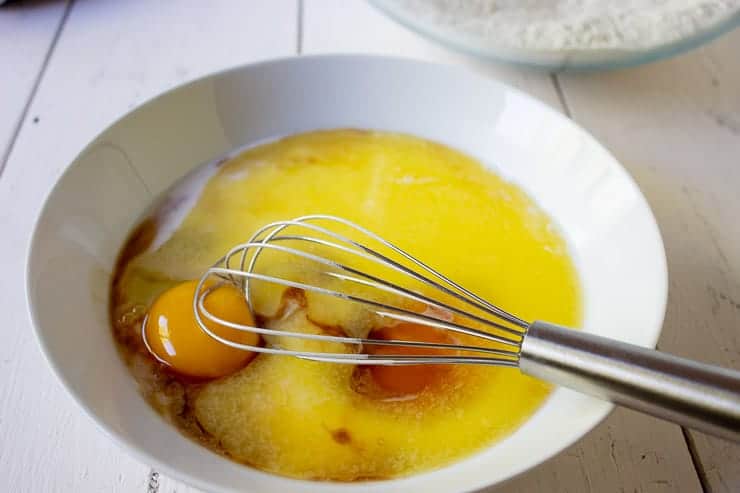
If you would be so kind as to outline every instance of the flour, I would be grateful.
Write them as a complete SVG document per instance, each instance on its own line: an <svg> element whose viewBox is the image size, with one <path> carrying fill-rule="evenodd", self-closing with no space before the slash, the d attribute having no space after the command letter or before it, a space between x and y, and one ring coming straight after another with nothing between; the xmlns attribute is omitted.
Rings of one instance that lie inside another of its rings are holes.
<svg viewBox="0 0 740 493"><path fill-rule="evenodd" d="M560 50L602 50L606 49L637 50L659 46L699 33L740 12L740 0L395 0L400 7L416 17L420 17L442 29L451 31L481 45L491 44L513 48L553 51Z"/></svg>

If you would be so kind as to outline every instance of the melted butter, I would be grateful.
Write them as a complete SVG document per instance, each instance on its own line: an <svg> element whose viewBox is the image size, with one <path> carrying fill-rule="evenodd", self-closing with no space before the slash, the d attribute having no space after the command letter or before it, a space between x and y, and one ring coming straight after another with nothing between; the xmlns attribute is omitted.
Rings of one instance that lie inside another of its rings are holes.
<svg viewBox="0 0 740 493"><path fill-rule="evenodd" d="M580 299L577 275L564 241L547 216L520 190L461 153L428 141L397 134L341 130L302 134L250 149L220 166L202 190L194 207L164 243L135 256L124 255L114 285L113 314L128 306L149 305L154 297L171 283L198 277L213 261L267 222L315 213L340 215L379 233L473 291L527 320L541 319L572 326L580 321ZM238 461L272 472L294 477L339 480L394 477L441 466L473 453L516 430L542 403L550 392L547 386L512 369L456 366L446 373L443 381L408 399L379 399L353 391L353 368L260 354L249 366L229 377L192 388L185 384L188 405L171 412L174 422L196 420L208 438L197 437ZM319 332L323 329L311 322L351 321L356 326L357 313L339 313L336 308L308 296L308 311L300 309L276 323L289 330ZM153 394L165 392L168 382L155 379ZM125 330L117 327L118 340L126 341Z"/></svg>

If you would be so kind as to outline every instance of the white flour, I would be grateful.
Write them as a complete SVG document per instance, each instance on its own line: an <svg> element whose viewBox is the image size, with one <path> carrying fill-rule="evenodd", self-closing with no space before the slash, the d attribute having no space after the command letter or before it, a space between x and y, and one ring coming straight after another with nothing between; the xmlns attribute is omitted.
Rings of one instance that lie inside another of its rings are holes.
<svg viewBox="0 0 740 493"><path fill-rule="evenodd" d="M395 0L406 10L435 24L441 28L451 30L483 44L492 43L513 48L553 50L645 49L671 42L700 32L740 11L740 0Z"/></svg>

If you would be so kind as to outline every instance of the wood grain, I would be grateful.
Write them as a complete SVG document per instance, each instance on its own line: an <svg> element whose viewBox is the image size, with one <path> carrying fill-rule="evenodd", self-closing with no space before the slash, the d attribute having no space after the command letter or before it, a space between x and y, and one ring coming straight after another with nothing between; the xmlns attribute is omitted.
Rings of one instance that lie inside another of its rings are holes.
<svg viewBox="0 0 740 493"><path fill-rule="evenodd" d="M41 0L6 5L0 8L0 66L3 72L0 78L0 173L1 175L12 142L17 134L20 123L25 113L26 105L35 89L45 63L57 38L61 24L68 7L68 1L52 2Z"/></svg>
<svg viewBox="0 0 740 493"><path fill-rule="evenodd" d="M492 493L567 492L593 492L692 493L701 491L701 485L691 462L689 452L681 438L675 434L675 426L625 409L617 409L600 425L584 438L549 461L501 486L483 490Z"/></svg>
<svg viewBox="0 0 740 493"><path fill-rule="evenodd" d="M10 154L0 184L0 221L5 239L0 240L0 260L4 276L0 276L0 311L3 315L3 343L0 347L0 465L0 492L68 492L72 491L149 492L150 466L142 464L116 446L90 422L53 377L36 344L26 310L24 284L27 241L45 195L60 172L95 134L132 107L179 83L219 69L251 61L295 53L297 6L293 0L256 3L237 0L181 0L177 2L142 0L80 0L74 3Z"/></svg>
<svg viewBox="0 0 740 493"><path fill-rule="evenodd" d="M562 77L561 84L574 118L597 136L631 172L650 202L660 225L668 258L670 281L669 303L663 334L659 342L660 349L708 362L740 369L740 223L736 217L740 207L740 130L740 31L736 31L710 45L675 59L620 72ZM740 446L689 431L688 435L706 490L714 492L740 492Z"/></svg>

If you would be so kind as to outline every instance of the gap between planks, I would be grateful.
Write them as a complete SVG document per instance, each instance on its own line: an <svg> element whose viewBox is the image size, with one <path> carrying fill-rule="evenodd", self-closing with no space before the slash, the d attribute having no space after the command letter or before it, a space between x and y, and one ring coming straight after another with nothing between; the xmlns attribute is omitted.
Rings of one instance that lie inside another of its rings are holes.
<svg viewBox="0 0 740 493"><path fill-rule="evenodd" d="M6 150L0 159L0 178L1 178L9 157L12 152L21 129L29 111L52 55L66 23L75 0L65 0L65 5L64 10L51 41L44 57L40 68L36 77L33 81L31 90L23 107L12 133Z"/></svg>
<svg viewBox="0 0 740 493"><path fill-rule="evenodd" d="M300 55L303 51L303 29L304 7L304 0L297 0L297 19L296 34L297 32L296 41L296 54Z"/></svg>
<svg viewBox="0 0 740 493"><path fill-rule="evenodd" d="M550 79L551 81L559 102L562 108L564 113L568 118L573 119L571 111L564 93L557 73L550 73Z"/></svg>
<svg viewBox="0 0 740 493"><path fill-rule="evenodd" d="M704 493L711 491L711 488L708 483L707 477L699 461L699 455L693 439L686 428L681 427L681 430L689 452L693 466L697 474L701 486Z"/></svg>

